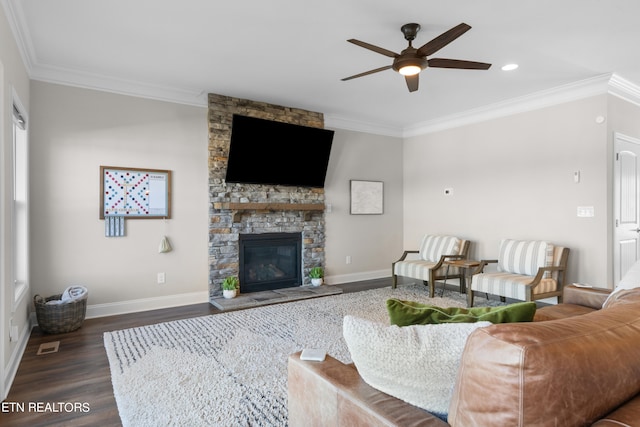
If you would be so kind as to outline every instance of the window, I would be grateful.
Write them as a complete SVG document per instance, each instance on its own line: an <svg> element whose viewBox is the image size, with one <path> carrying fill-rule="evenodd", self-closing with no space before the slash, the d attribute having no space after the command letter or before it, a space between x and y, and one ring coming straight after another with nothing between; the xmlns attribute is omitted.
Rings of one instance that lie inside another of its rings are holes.
<svg viewBox="0 0 640 427"><path fill-rule="evenodd" d="M26 120L16 105L13 105L13 207L12 211L13 261L14 305L27 293L29 287L28 276L28 241L29 237L28 230L28 154L27 125Z"/></svg>

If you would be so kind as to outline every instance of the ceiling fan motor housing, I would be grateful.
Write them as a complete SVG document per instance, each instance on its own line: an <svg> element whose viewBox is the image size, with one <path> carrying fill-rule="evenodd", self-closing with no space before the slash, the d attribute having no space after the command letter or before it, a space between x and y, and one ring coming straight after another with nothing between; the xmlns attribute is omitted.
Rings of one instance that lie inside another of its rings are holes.
<svg viewBox="0 0 640 427"><path fill-rule="evenodd" d="M406 48L408 49L403 50L399 56L394 59L392 67L398 73L400 69L406 66L417 66L422 70L427 67L428 63L426 56L421 56L417 54L417 49L411 47Z"/></svg>

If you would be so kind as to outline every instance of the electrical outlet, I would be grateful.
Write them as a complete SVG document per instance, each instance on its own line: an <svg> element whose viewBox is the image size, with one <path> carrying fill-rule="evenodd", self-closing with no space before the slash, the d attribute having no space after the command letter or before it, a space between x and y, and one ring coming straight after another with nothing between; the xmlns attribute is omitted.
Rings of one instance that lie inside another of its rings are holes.
<svg viewBox="0 0 640 427"><path fill-rule="evenodd" d="M346 264L351 264L352 260L350 255L347 255L346 258Z"/></svg>
<svg viewBox="0 0 640 427"><path fill-rule="evenodd" d="M164 272L161 272L157 274L157 283L160 284L164 284L166 280L166 277Z"/></svg>

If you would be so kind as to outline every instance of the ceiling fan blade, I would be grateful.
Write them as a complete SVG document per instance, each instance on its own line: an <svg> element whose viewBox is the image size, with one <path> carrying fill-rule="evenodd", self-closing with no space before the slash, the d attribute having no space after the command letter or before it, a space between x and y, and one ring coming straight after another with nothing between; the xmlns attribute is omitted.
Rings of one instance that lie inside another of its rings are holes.
<svg viewBox="0 0 640 427"><path fill-rule="evenodd" d="M492 64L479 62L470 61L453 59L438 58L428 59L428 66L434 68L446 68L469 69L475 69L486 70L490 68Z"/></svg>
<svg viewBox="0 0 640 427"><path fill-rule="evenodd" d="M355 44L359 46L373 51L392 58L399 56L399 55L394 52L371 44L354 39L349 39L348 42Z"/></svg>
<svg viewBox="0 0 640 427"><path fill-rule="evenodd" d="M472 27L467 24L462 23L457 26L452 28L444 33L428 42L422 46L418 49L417 54L421 56L427 56L431 55L450 43L462 35Z"/></svg>
<svg viewBox="0 0 640 427"><path fill-rule="evenodd" d="M409 92L413 92L418 90L419 82L419 74L414 74L416 75L409 76L405 76L405 78Z"/></svg>
<svg viewBox="0 0 640 427"><path fill-rule="evenodd" d="M388 66L382 67L361 73L341 79L343 81L345 81L361 77L390 69L393 67L390 65Z"/></svg>

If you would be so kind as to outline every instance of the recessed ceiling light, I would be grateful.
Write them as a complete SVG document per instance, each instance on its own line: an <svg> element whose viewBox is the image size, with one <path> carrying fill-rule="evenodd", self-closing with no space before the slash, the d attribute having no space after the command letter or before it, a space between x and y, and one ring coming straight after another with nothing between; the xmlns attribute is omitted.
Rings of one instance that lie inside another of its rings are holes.
<svg viewBox="0 0 640 427"><path fill-rule="evenodd" d="M510 71L514 70L518 68L518 64L512 63L511 64L507 64L501 67L503 68L500 68L504 71Z"/></svg>

